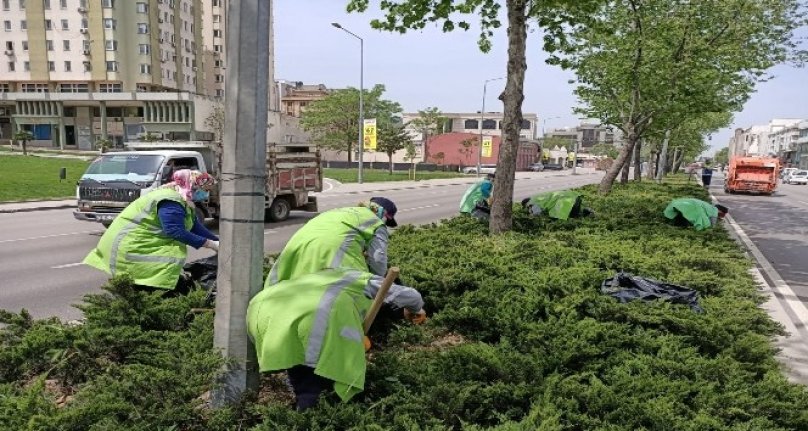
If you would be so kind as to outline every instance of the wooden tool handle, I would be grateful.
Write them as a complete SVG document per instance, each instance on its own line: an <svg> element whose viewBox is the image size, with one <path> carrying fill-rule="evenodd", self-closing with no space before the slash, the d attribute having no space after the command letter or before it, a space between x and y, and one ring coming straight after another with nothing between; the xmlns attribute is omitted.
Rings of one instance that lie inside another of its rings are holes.
<svg viewBox="0 0 808 431"><path fill-rule="evenodd" d="M377 293L372 304L365 317L363 325L364 333L367 334L369 329L376 317L390 288L400 273L398 266L389 268L380 288Z"/></svg>

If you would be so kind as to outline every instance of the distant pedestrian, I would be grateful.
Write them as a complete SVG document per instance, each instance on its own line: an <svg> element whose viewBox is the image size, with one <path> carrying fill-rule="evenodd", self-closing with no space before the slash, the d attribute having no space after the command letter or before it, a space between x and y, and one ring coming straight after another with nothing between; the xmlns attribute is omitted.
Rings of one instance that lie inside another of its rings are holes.
<svg viewBox="0 0 808 431"><path fill-rule="evenodd" d="M713 174L713 169L711 165L709 164L705 164L702 170L702 182L705 188L709 188L710 186Z"/></svg>

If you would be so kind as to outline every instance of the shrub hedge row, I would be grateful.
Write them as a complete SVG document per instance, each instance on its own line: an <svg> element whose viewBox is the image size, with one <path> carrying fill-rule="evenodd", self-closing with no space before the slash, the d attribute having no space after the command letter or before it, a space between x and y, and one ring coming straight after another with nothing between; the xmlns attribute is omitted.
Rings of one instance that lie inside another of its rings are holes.
<svg viewBox="0 0 808 431"><path fill-rule="evenodd" d="M402 280L423 292L432 319L422 327L387 322L374 328L366 391L349 404L329 398L308 413L293 412L281 377L264 378L264 389L233 408L212 411L199 407L222 361L212 351L212 313L191 313L203 304L204 294L196 291L187 297L164 299L132 291L125 279L111 282L105 295L89 295L84 306L86 324L72 327L53 320L34 321L24 313L0 315L7 325L0 333L0 428L14 430L455 430L808 430L808 390L785 381L770 340L782 331L758 306L763 300L748 272L750 263L723 229L700 232L670 226L660 213L670 199L683 196L706 197L703 191L691 186L632 184L618 187L607 197L598 196L590 186L581 189L595 217L564 222L529 218L517 209L512 233L490 237L484 224L462 217L423 227L402 227L394 234L390 252L392 263L402 268ZM601 282L620 270L673 282L699 290L705 314L693 313L687 306L656 302L620 303L598 291Z"/></svg>

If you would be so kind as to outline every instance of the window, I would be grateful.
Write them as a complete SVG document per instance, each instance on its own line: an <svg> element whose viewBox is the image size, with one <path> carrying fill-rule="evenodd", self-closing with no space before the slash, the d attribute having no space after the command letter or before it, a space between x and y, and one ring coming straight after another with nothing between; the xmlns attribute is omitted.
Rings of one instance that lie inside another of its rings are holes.
<svg viewBox="0 0 808 431"><path fill-rule="evenodd" d="M223 75L219 74L215 75L215 82L218 83L222 83L223 81Z"/></svg>
<svg viewBox="0 0 808 431"><path fill-rule="evenodd" d="M63 51L70 51L70 40L63 40Z"/></svg>
<svg viewBox="0 0 808 431"><path fill-rule="evenodd" d="M8 71L11 72L15 72L15 63L13 62L9 62L8 65Z"/></svg>
<svg viewBox="0 0 808 431"><path fill-rule="evenodd" d="M28 51L28 41L22 41L22 45L23 51Z"/></svg>
<svg viewBox="0 0 808 431"><path fill-rule="evenodd" d="M149 87L146 85L141 84L137 84L136 89L137 92L147 92L149 91Z"/></svg>
<svg viewBox="0 0 808 431"><path fill-rule="evenodd" d="M19 8L22 10L26 9L25 8L25 0L19 0Z"/></svg>
<svg viewBox="0 0 808 431"><path fill-rule="evenodd" d="M79 6L85 8L87 7L87 0L80 0L79 2Z"/></svg>
<svg viewBox="0 0 808 431"><path fill-rule="evenodd" d="M214 15L213 16L213 23L220 23L221 21L221 15L216 14Z"/></svg>
<svg viewBox="0 0 808 431"><path fill-rule="evenodd" d="M148 13L148 5L147 3L139 2L136 5L136 11L139 13Z"/></svg>
<svg viewBox="0 0 808 431"><path fill-rule="evenodd" d="M61 22L61 26L62 30L69 30L69 23L67 19L62 19Z"/></svg>
<svg viewBox="0 0 808 431"><path fill-rule="evenodd" d="M53 41L51 40L46 40L46 47L47 51L52 51L54 50L53 45Z"/></svg>
<svg viewBox="0 0 808 431"><path fill-rule="evenodd" d="M215 30L217 29L213 30L213 36L216 37L221 37L221 30Z"/></svg>
<svg viewBox="0 0 808 431"><path fill-rule="evenodd" d="M43 0L43 6L45 10L49 10L51 5L50 4L50 0Z"/></svg>
<svg viewBox="0 0 808 431"><path fill-rule="evenodd" d="M29 61L25 61L24 64L24 71L29 72L30 70L30 63Z"/></svg>
<svg viewBox="0 0 808 431"><path fill-rule="evenodd" d="M106 64L106 70L109 72L117 72L118 70L118 63L115 61L107 61Z"/></svg>
<svg viewBox="0 0 808 431"><path fill-rule="evenodd" d="M139 53L142 55L149 55L150 53L150 45L148 44L139 44Z"/></svg>
<svg viewBox="0 0 808 431"><path fill-rule="evenodd" d="M48 19L46 19L45 22L45 29L48 31L52 30L52 21Z"/></svg>
<svg viewBox="0 0 808 431"><path fill-rule="evenodd" d="M485 119L482 123L482 129L490 130L494 130L495 129L497 124L496 120L489 119Z"/></svg>
<svg viewBox="0 0 808 431"><path fill-rule="evenodd" d="M55 71L55 62L53 61L49 61L47 62L48 68L48 70L51 72Z"/></svg>
<svg viewBox="0 0 808 431"><path fill-rule="evenodd" d="M217 69L218 68L222 67L223 63L223 61L221 60L216 60L214 61L214 65Z"/></svg>
<svg viewBox="0 0 808 431"><path fill-rule="evenodd" d="M81 28L86 29L87 29L89 25L88 24L88 19L84 18L81 21Z"/></svg>
<svg viewBox="0 0 808 431"><path fill-rule="evenodd" d="M216 7L220 6L220 0L212 0L212 6Z"/></svg>
<svg viewBox="0 0 808 431"><path fill-rule="evenodd" d="M83 62L84 72L89 72L92 70L90 61L85 61Z"/></svg>
<svg viewBox="0 0 808 431"><path fill-rule="evenodd" d="M82 50L86 51L90 51L91 47L91 42L88 40L84 40L82 43Z"/></svg>
<svg viewBox="0 0 808 431"><path fill-rule="evenodd" d="M529 130L531 127L531 122L528 120L522 120L520 127L523 130Z"/></svg>
<svg viewBox="0 0 808 431"><path fill-rule="evenodd" d="M216 97L224 97L224 90L222 89L217 89L215 93L216 95Z"/></svg>
<svg viewBox="0 0 808 431"><path fill-rule="evenodd" d="M118 83L102 83L100 84L99 85L99 92L106 93L114 93L121 92L122 90L122 84Z"/></svg>
<svg viewBox="0 0 808 431"><path fill-rule="evenodd" d="M22 92L32 92L45 93L49 92L48 84L37 83L38 84L30 83L22 83L21 88Z"/></svg>
<svg viewBox="0 0 808 431"><path fill-rule="evenodd" d="M4 23L4 28L7 32L12 30L11 21L7 20L5 20Z"/></svg>
<svg viewBox="0 0 808 431"><path fill-rule="evenodd" d="M5 45L6 46L6 50L11 51L13 51L14 50L13 43L12 41L7 41Z"/></svg>
<svg viewBox="0 0 808 431"><path fill-rule="evenodd" d="M222 45L214 45L214 52L222 52Z"/></svg>
<svg viewBox="0 0 808 431"><path fill-rule="evenodd" d="M137 26L138 34L148 34L149 32L148 24L144 23L138 23Z"/></svg>
<svg viewBox="0 0 808 431"><path fill-rule="evenodd" d="M140 73L143 74L151 74L151 66L148 64L140 64Z"/></svg>
<svg viewBox="0 0 808 431"><path fill-rule="evenodd" d="M2 0L2 6L3 10L9 10L10 8L10 0Z"/></svg>
<svg viewBox="0 0 808 431"><path fill-rule="evenodd" d="M21 20L20 22L20 26L21 30L27 30L27 21L25 20Z"/></svg>
<svg viewBox="0 0 808 431"><path fill-rule="evenodd" d="M87 83L60 83L59 86L59 92L68 93L87 93L89 87ZM70 115L67 115L67 112L65 112L65 117L70 117ZM67 108L64 109L67 110Z"/></svg>
<svg viewBox="0 0 808 431"><path fill-rule="evenodd" d="M464 129L476 129L480 126L478 120L470 119L464 121Z"/></svg>
<svg viewBox="0 0 808 431"><path fill-rule="evenodd" d="M116 51L117 49L117 41L115 40L106 40L105 43L105 47L106 51Z"/></svg>
<svg viewBox="0 0 808 431"><path fill-rule="evenodd" d="M67 0L60 0L60 9L67 9Z"/></svg>
<svg viewBox="0 0 808 431"><path fill-rule="evenodd" d="M72 66L71 61L65 61L64 64L64 71L67 72L71 72L72 70Z"/></svg>
<svg viewBox="0 0 808 431"><path fill-rule="evenodd" d="M111 18L105 18L104 21L104 28L107 29L115 29L116 27L116 20Z"/></svg>
<svg viewBox="0 0 808 431"><path fill-rule="evenodd" d="M102 7L105 8L113 8L114 6L114 0L102 0Z"/></svg>

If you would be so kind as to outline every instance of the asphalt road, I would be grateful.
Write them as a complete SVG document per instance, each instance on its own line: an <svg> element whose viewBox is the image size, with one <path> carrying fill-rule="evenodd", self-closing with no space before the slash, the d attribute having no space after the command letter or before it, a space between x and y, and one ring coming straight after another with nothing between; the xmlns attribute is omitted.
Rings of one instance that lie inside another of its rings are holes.
<svg viewBox="0 0 808 431"><path fill-rule="evenodd" d="M82 313L70 305L80 301L84 294L95 292L107 279L106 274L81 264L82 259L96 244L103 230L97 224L73 220L72 210L63 209L36 212L0 214L0 308L15 311L25 308L36 318L57 316L65 320L80 318ZM382 194L395 201L399 209L397 220L400 224L421 224L433 222L456 214L459 200L468 185L447 185L424 187L411 187L412 183L402 183L401 189L387 190ZM517 201L536 192L566 189L600 181L602 173L593 173L571 176L567 170L561 173L518 173L514 195ZM294 211L286 222L265 225L265 248L267 252L279 251L294 232L315 214ZM346 186L323 192L318 198L321 211L354 204L382 192L355 193L357 186ZM199 250L189 249L189 261L209 256L213 253L206 249ZM369 183L362 186L367 190L378 190L380 185Z"/></svg>

